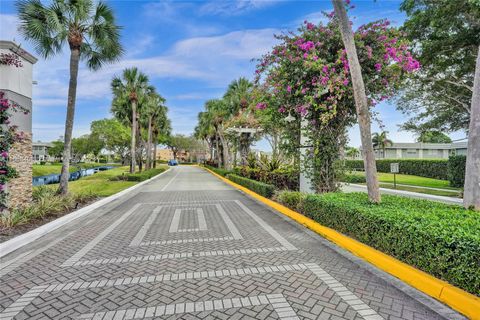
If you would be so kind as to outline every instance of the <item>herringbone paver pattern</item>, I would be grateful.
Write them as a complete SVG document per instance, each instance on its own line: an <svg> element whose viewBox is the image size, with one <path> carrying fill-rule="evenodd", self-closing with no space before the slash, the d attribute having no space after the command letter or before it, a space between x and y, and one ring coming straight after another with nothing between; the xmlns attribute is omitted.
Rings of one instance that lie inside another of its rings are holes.
<svg viewBox="0 0 480 320"><path fill-rule="evenodd" d="M3 259L0 268L0 319L271 319L443 319L440 315L371 272L363 264L353 262L344 254L332 249L326 242L305 232L302 227L288 222L268 209L219 181L208 173L197 167L177 167L119 201L110 204L85 217L46 236L27 248L23 248ZM461 319L460 315L450 311L448 319Z"/></svg>

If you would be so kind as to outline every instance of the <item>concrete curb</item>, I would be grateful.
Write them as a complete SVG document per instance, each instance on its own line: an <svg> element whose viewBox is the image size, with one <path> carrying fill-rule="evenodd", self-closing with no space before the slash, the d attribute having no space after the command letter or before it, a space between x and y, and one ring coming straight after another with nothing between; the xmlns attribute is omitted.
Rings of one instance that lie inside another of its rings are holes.
<svg viewBox="0 0 480 320"><path fill-rule="evenodd" d="M14 251L55 230L73 221L90 213L94 210L127 194L159 177L168 172L170 169L169 167L167 170L147 180L141 182L135 185L110 196L97 201L87 206L63 216L39 227L0 244L0 258L1 258Z"/></svg>
<svg viewBox="0 0 480 320"><path fill-rule="evenodd" d="M471 319L480 320L480 299L473 295L442 280L436 278L426 273L362 243L355 240L321 224L270 199L264 197L217 174L209 169L205 168L206 170L226 183L244 192L253 198L270 207L313 231L380 269L400 279L411 286L424 293L446 304Z"/></svg>

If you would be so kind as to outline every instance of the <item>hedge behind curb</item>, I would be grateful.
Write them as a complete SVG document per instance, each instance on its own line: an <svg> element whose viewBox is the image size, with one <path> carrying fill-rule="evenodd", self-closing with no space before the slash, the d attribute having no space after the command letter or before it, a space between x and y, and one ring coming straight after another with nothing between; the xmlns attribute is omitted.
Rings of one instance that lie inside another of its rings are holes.
<svg viewBox="0 0 480 320"><path fill-rule="evenodd" d="M357 240L448 282L473 294L480 295L480 214L470 210L466 210L458 206L452 206L423 200L407 198L396 196L382 195L382 203L378 205L370 203L366 194L362 193L331 193L320 195L308 195L301 197L297 194L288 195L290 191L277 195L277 199L285 204L300 210L305 215L325 226L332 228Z"/></svg>
<svg viewBox="0 0 480 320"><path fill-rule="evenodd" d="M265 197L270 198L273 196L275 190L275 186L250 179L246 178L233 174L228 174L227 177L228 179L261 195Z"/></svg>

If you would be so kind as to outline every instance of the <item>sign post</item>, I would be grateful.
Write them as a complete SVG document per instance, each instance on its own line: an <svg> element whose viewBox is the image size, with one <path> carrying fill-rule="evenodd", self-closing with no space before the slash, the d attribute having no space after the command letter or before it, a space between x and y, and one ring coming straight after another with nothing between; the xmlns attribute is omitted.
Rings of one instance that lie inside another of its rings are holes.
<svg viewBox="0 0 480 320"><path fill-rule="evenodd" d="M390 172L393 173L394 177L394 189L396 189L396 174L399 173L399 163L391 163L390 166Z"/></svg>

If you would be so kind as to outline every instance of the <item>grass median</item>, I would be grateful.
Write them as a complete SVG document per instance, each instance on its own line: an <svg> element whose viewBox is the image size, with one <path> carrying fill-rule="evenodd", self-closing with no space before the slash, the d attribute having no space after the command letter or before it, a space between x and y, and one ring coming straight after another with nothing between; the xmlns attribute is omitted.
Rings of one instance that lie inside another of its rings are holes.
<svg viewBox="0 0 480 320"><path fill-rule="evenodd" d="M120 167L109 170L99 172L91 176L85 177L78 180L69 182L69 194L66 196L57 195L58 184L35 187L33 189L33 203L23 208L15 208L7 215L3 215L0 219L0 235L4 235L13 234L7 229L28 225L39 226L42 221L47 222L72 211L80 206L87 204L100 198L110 196L128 188L140 182L148 179L165 171L169 167L162 165L155 169L147 170L141 173L131 174L128 173L128 167Z"/></svg>

